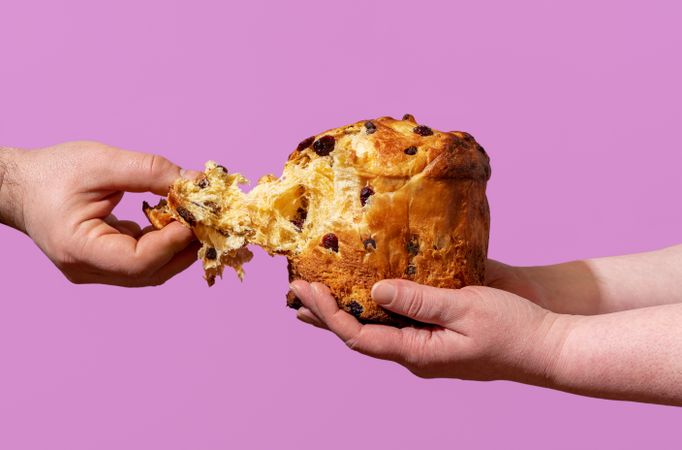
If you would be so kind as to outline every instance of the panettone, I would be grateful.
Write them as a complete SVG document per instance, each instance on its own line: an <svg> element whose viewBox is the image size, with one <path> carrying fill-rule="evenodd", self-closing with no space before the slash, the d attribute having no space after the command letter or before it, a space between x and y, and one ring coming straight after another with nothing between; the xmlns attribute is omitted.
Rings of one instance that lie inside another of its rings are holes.
<svg viewBox="0 0 682 450"><path fill-rule="evenodd" d="M291 153L280 178L270 175L263 177L250 192L244 193L239 187L247 179L213 162L207 162L205 173L196 181L180 179L171 186L168 198L153 208L145 203L144 210L153 225L160 228L174 218L191 227L203 245L199 253L210 286L228 265L243 277L242 265L252 258L246 244L257 244L271 254L281 254L288 258L289 278L321 282L329 286L340 307L366 322L404 324L401 319L382 309L371 300L370 289L376 281L388 278L403 278L438 287L455 288L483 283L489 231L489 211L485 190L490 174L489 157L469 134L462 132L440 132L418 123L408 114L401 120L385 117L333 129L306 139ZM289 293L287 305L297 308L300 302Z"/></svg>

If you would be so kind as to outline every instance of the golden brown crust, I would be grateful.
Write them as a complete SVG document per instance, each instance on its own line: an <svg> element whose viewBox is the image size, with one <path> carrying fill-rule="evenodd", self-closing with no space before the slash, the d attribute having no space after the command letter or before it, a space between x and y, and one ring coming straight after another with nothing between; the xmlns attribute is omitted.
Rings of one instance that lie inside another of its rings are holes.
<svg viewBox="0 0 682 450"><path fill-rule="evenodd" d="M486 183L490 176L489 158L483 149L467 132L444 133L432 129L433 135L423 136L413 131L418 126L412 117L405 121L396 121L388 116L371 121L377 130L368 137L374 150L372 157L364 159L349 151L359 175L375 192L364 212L365 233L359 232L353 227L336 230L339 242L339 252L335 253L319 246L290 258L290 278L300 278L310 281L321 281L328 285L341 307L368 322L395 323L396 319L371 301L370 290L375 281L388 278L407 278L419 283L448 288L455 288L483 283L489 231L489 211L485 191ZM317 136L331 135L336 138L356 131L361 122L325 132ZM288 159L295 163L304 155L295 150ZM363 243L370 238L376 246L369 244L369 251ZM289 306L297 306L294 298L289 296ZM410 183L413 178L420 175L418 182ZM415 146L417 151L404 151Z"/></svg>
<svg viewBox="0 0 682 450"><path fill-rule="evenodd" d="M489 213L485 190L490 171L488 155L469 134L462 132L441 132L419 124L411 116L401 120L384 117L326 131L304 141L289 155L282 178L264 177L248 195L234 188L242 179L211 163L200 186L186 181L175 183L167 200L170 214L192 228L204 245L200 253L210 284L226 263L241 272L241 264L251 256L238 253L246 243L256 243L272 254L284 254L289 262L289 278L323 282L329 286L340 307L366 322L404 325L406 321L382 309L371 300L370 291L374 282L388 278L404 278L438 287L455 288L483 282L488 243ZM297 307L301 304L290 293L287 298L288 306ZM208 251L217 253L217 259L207 260ZM151 210L150 220L161 221Z"/></svg>
<svg viewBox="0 0 682 450"><path fill-rule="evenodd" d="M170 210L165 199L161 199L156 206L152 207L145 201L143 203L143 211L150 222L156 229L162 228L172 221L174 220Z"/></svg>

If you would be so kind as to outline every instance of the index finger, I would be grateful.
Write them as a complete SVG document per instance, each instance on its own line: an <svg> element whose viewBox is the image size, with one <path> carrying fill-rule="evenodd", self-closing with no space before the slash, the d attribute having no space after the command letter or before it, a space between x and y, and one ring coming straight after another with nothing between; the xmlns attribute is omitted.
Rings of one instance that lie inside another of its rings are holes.
<svg viewBox="0 0 682 450"><path fill-rule="evenodd" d="M309 284L298 279L290 285L305 307L309 308L318 318L350 348L363 354L381 359L403 362L405 343L405 332L401 329L389 326L369 324L365 325L361 324L355 317L340 309L327 287L320 283Z"/></svg>
<svg viewBox="0 0 682 450"><path fill-rule="evenodd" d="M181 168L161 155L130 151L104 145L99 156L102 160L93 163L88 169L90 173L90 179L97 184L97 188L109 189L118 191L139 192L150 192L160 195L166 195L171 184L181 176Z"/></svg>

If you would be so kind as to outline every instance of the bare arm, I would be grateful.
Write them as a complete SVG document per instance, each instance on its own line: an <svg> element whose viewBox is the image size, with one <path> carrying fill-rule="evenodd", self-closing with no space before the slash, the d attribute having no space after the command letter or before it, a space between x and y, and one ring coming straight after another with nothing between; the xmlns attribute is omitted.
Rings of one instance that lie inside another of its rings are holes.
<svg viewBox="0 0 682 450"><path fill-rule="evenodd" d="M22 228L20 215L20 207L17 190L18 186L15 179L18 168L16 162L19 152L15 149L0 147L0 224L5 224L18 229Z"/></svg>
<svg viewBox="0 0 682 450"><path fill-rule="evenodd" d="M490 260L488 267L489 277L486 284L518 294L554 312L587 315L607 313L645 307L682 302L682 244L660 250L645 253L584 260L546 266L524 267L512 267Z"/></svg>
<svg viewBox="0 0 682 450"><path fill-rule="evenodd" d="M562 390L579 394L612 399L629 400L682 406L682 305L665 305L596 316L568 318L572 323L568 329L561 351L551 372L552 387Z"/></svg>

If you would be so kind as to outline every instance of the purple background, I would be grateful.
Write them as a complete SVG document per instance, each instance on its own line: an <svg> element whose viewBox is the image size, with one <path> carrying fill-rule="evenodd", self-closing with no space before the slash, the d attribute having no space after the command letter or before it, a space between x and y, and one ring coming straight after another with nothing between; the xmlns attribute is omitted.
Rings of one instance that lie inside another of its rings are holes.
<svg viewBox="0 0 682 450"><path fill-rule="evenodd" d="M0 5L0 143L35 148L75 139L92 139L127 148L164 154L185 167L197 168L211 157L255 180L268 171L278 174L288 152L309 134L365 118L410 113L435 128L471 131L492 156L493 177L488 189L493 219L490 256L515 264L537 264L658 248L680 242L682 78L680 8L673 2L564 2L475 2L297 2L115 1L4 1ZM27 238L7 228L0 229L0 449L62 449L375 448L409 449L414 448L679 448L680 409L591 399L510 383L418 379L399 366L352 353L332 335L299 323L283 303L287 286L285 261L257 251L243 284L231 272L211 290L205 287L198 264L160 288L133 289L70 285ZM128 196L116 214L143 220L138 205L152 195Z"/></svg>

